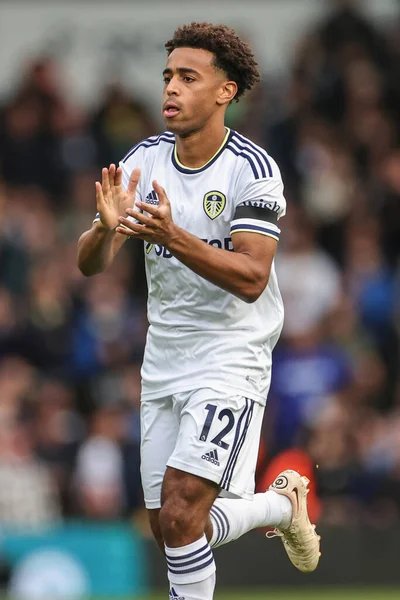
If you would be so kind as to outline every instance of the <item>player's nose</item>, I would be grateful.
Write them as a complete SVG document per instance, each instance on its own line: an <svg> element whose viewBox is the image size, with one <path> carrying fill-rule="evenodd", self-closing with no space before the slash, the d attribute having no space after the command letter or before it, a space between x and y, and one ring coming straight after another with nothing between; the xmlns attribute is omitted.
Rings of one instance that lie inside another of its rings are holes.
<svg viewBox="0 0 400 600"><path fill-rule="evenodd" d="M166 88L166 92L168 96L174 95L178 95L179 93L179 87L176 81L177 80L171 79Z"/></svg>

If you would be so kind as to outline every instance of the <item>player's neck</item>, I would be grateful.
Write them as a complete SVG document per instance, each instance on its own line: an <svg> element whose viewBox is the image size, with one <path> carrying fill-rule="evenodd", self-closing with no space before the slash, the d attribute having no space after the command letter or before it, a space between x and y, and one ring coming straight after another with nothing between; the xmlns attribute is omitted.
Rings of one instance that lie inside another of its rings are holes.
<svg viewBox="0 0 400 600"><path fill-rule="evenodd" d="M179 162L186 167L195 169L203 167L207 162L211 160L218 151L226 138L227 132L227 128L222 124L217 127L206 127L200 131L183 138L176 136L176 149Z"/></svg>

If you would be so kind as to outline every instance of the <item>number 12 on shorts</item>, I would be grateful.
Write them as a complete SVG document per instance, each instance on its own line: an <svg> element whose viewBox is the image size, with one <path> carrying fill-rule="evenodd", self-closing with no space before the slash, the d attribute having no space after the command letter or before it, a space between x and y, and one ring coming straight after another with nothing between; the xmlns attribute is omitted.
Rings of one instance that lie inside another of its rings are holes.
<svg viewBox="0 0 400 600"><path fill-rule="evenodd" d="M229 419L223 428L210 442L226 450L229 448L229 444L222 440L233 428L235 423L234 415L230 409L225 408L220 411L218 415L218 419L222 424L225 418ZM200 441L207 441L212 424L216 415L217 406L213 404L207 404L205 407L207 414L200 436Z"/></svg>

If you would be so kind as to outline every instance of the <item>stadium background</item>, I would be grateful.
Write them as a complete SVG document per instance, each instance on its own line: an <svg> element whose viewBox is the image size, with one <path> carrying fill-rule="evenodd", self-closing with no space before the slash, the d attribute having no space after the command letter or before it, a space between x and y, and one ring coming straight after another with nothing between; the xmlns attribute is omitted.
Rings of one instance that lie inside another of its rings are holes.
<svg viewBox="0 0 400 600"><path fill-rule="evenodd" d="M266 542L258 531L217 552L220 598L350 598L399 598L400 470L399 308L400 277L400 3L394 0L348 2L308 0L158 2L44 2L0 1L0 580L3 591L21 598L144 597L155 587L166 598L164 564L148 537L139 479L139 370L146 330L145 289L141 246L129 241L110 272L86 281L76 268L76 240L90 225L94 212L94 183L102 166L118 160L134 143L161 130L158 106L164 57L163 44L178 24L196 19L231 24L252 43L263 72L263 85L229 111L228 124L267 148L282 168L289 208L276 261L286 308L285 331L276 352L273 378L259 458L258 485L261 490L283 466L298 466L312 479L311 511L323 534L323 559L316 574L302 577L288 563L278 540Z"/></svg>

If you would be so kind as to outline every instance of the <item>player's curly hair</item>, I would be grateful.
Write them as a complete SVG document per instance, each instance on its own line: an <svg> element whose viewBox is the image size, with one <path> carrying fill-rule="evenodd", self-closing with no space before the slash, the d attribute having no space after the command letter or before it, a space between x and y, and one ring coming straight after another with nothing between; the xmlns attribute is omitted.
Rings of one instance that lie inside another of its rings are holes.
<svg viewBox="0 0 400 600"><path fill-rule="evenodd" d="M239 89L235 96L236 102L247 90L251 90L254 85L260 81L260 75L257 63L249 45L239 38L234 30L225 25L216 25L205 22L194 22L180 27L175 32L172 39L166 42L165 47L169 56L173 50L180 47L199 48L213 53L215 57L215 66L225 72L229 80L235 81Z"/></svg>

